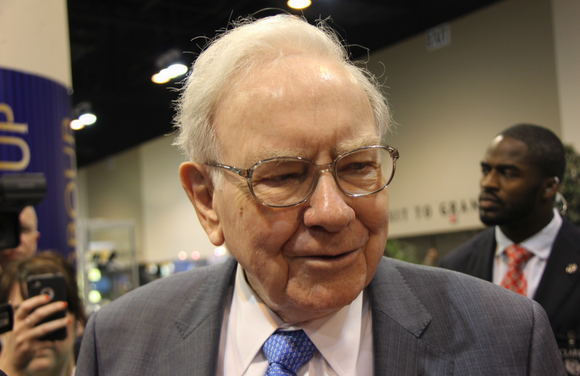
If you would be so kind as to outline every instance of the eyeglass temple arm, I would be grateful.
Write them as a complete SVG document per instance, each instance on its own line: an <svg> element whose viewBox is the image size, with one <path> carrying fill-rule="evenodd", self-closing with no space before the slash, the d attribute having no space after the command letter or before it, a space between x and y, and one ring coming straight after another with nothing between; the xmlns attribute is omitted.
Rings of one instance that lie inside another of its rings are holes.
<svg viewBox="0 0 580 376"><path fill-rule="evenodd" d="M237 174L245 178L249 177L249 170L242 169L232 166L222 164L213 162L210 162L205 164L217 167L222 168Z"/></svg>

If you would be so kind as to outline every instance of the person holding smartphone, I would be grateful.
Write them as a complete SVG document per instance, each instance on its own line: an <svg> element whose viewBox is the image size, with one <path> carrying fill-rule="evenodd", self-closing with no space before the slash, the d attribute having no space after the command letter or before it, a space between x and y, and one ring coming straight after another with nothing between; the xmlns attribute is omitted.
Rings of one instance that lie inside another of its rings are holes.
<svg viewBox="0 0 580 376"><path fill-rule="evenodd" d="M0 278L0 303L10 302L14 310L12 330L2 335L2 350L0 354L0 369L10 376L26 375L35 376L49 376L74 375L75 359L74 347L76 340L82 333L86 320L86 316L79 297L74 268L59 253L45 252L12 264L6 269ZM28 298L27 283L28 277L47 274L60 274L64 276L67 301L51 301L50 296L43 293ZM66 337L61 340L45 340L44 337L66 327ZM64 317L50 321L45 320L56 313L66 311Z"/></svg>

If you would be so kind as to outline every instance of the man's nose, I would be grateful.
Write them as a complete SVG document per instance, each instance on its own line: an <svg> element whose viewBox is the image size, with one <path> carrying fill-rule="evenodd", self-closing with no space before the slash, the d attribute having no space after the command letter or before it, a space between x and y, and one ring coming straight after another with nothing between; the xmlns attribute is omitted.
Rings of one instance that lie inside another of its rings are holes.
<svg viewBox="0 0 580 376"><path fill-rule="evenodd" d="M493 170L482 176L480 183L481 188L484 189L498 189L499 187L497 176L496 172Z"/></svg>
<svg viewBox="0 0 580 376"><path fill-rule="evenodd" d="M336 181L331 173L327 171L321 174L314 191L307 202L308 206L304 214L304 219L305 225L309 227L320 226L330 232L336 232L340 231L349 225L355 218L355 211L344 201L344 195L337 185Z"/></svg>

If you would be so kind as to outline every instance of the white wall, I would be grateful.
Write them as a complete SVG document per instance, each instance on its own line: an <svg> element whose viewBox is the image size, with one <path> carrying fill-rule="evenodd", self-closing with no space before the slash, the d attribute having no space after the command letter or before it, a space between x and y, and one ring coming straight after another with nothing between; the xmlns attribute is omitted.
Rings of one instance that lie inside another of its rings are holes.
<svg viewBox="0 0 580 376"><path fill-rule="evenodd" d="M573 145L577 151L580 150L580 21L580 0L552 0L554 27L555 51L557 68L558 86L562 132L562 140Z"/></svg>
<svg viewBox="0 0 580 376"><path fill-rule="evenodd" d="M478 197L479 163L487 146L495 134L507 127L520 122L530 122L545 126L560 134L551 16L549 0L512 0L499 3L450 23L452 41L450 45L431 52L427 51L423 34L372 55L369 68L386 79L386 92L394 111L394 120L400 125L389 142L400 150L401 156L391 188L391 236L405 236L473 229L481 226L473 201ZM454 202L459 209L454 222L449 212L449 206ZM425 216L425 207L431 207L431 216ZM440 212L441 204L446 210L446 215Z"/></svg>
<svg viewBox="0 0 580 376"><path fill-rule="evenodd" d="M185 251L188 256L194 251L198 251L203 257L210 258L215 248L208 239L198 220L192 205L183 190L179 179L178 168L185 159L178 151L176 147L171 146L174 137L168 136L158 138L145 144L140 147L143 209L144 243L143 254L144 260L156 262L171 259L175 259L180 251Z"/></svg>
<svg viewBox="0 0 580 376"><path fill-rule="evenodd" d="M163 136L126 151L80 169L78 181L81 217L88 218L103 218L111 220L133 220L136 225L137 258L141 262L159 262L176 259L179 252L184 251L189 255L194 251L198 251L203 258L211 258L216 247L211 244L197 218L193 207L182 188L178 173L179 166L186 158L179 153L177 148L171 145L173 136Z"/></svg>
<svg viewBox="0 0 580 376"><path fill-rule="evenodd" d="M104 160L86 167L80 170L78 182L79 206L88 215L84 218L100 218L112 220L131 220L135 222L136 228L136 240L137 256L139 260L144 260L143 255L143 230L144 216L142 190L143 185L140 166L141 162L139 148L134 148L110 157Z"/></svg>
<svg viewBox="0 0 580 376"><path fill-rule="evenodd" d="M68 22L66 4L66 0L0 0L0 65L4 68L34 74L57 81L67 87L71 87L71 76Z"/></svg>

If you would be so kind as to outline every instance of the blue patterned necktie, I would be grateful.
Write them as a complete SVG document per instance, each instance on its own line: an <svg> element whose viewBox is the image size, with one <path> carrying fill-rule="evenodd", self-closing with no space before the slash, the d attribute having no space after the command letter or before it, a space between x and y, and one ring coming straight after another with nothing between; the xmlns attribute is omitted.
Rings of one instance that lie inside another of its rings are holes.
<svg viewBox="0 0 580 376"><path fill-rule="evenodd" d="M310 360L316 349L314 345L303 330L293 331L282 331L278 330L268 338L263 346L263 350L268 360L269 365L267 370L265 376L296 376L296 372L302 365Z"/></svg>

